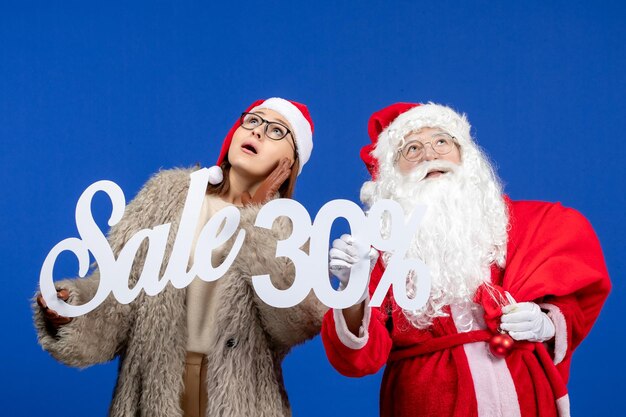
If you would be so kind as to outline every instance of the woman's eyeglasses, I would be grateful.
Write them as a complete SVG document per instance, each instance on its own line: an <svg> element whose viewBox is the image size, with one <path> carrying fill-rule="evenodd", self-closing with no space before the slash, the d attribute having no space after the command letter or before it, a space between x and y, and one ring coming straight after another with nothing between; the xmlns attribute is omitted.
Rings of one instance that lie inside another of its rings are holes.
<svg viewBox="0 0 626 417"><path fill-rule="evenodd" d="M243 112L240 118L241 126L245 129L252 130L266 123L264 131L265 136L272 140L278 141L283 139L289 134L293 135L290 129L278 122L269 121L254 113L249 113Z"/></svg>

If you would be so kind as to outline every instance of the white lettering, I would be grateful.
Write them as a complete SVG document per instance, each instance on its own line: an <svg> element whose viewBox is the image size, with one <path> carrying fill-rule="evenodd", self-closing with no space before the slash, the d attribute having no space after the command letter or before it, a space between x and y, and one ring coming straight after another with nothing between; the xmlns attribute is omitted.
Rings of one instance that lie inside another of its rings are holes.
<svg viewBox="0 0 626 417"><path fill-rule="evenodd" d="M191 174L191 182L169 260L163 276L159 279L171 227L169 223L138 231L128 240L116 259L106 238L94 220L91 211L91 202L95 193L101 191L107 194L112 204L112 212L108 224L114 227L122 218L125 207L125 200L122 190L112 181L99 181L88 187L78 200L76 211L76 223L80 238L68 238L55 245L45 259L40 274L40 290L47 304L62 316L75 317L88 313L102 303L111 292L120 303L131 303L143 289L149 297L159 294L170 281L175 288L185 288L196 276L208 282L221 278L233 264L245 241L246 231L240 229L228 254L219 266L213 267L211 253L235 235L240 221L240 211L235 207L226 207L214 215L201 230L194 253L194 264L188 267L194 232L197 225L208 180L208 170L202 169ZM313 290L320 301L331 308L345 308L357 302L369 284L369 261L368 254L370 246L392 254L391 259L371 299L370 306L379 306L392 285L393 295L400 307L413 310L422 307L428 299L431 283L428 269L421 260L405 259L406 252L426 209L416 209L407 223L400 205L391 200L382 200L376 203L366 215L359 206L349 200L334 200L327 203L320 209L313 223L306 209L294 199L276 199L261 207L255 222L256 227L271 229L276 219L282 216L288 217L294 227L288 239L277 242L276 257L287 257L295 265L295 277L289 289L279 289L274 286L268 273L251 277L254 290L263 301L275 307L284 308L297 305ZM85 277L89 269L90 252L99 266L100 279L99 286L93 298L84 305L71 305L57 298L53 275L53 270L57 257L64 251L73 252L79 262L79 277ZM359 261L354 265L349 285L341 291L332 289L328 274L328 257L330 230L337 218L346 218L356 242L362 242L358 249ZM145 260L139 277L133 288L128 287L132 266L141 245L147 238L147 247ZM406 293L406 276L411 272L417 274L416 295L410 299ZM380 233L380 225L385 214L391 219L390 238L384 239ZM310 244L308 254L301 249L308 240Z"/></svg>

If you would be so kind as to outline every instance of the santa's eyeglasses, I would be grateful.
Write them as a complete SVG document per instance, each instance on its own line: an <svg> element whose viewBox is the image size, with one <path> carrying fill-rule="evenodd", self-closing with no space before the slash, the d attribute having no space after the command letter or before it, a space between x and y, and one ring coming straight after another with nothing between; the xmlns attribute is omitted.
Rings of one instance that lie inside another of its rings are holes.
<svg viewBox="0 0 626 417"><path fill-rule="evenodd" d="M408 142L400 147L395 161L399 159L400 155L408 161L415 163L421 162L426 157L426 145L429 145L433 151L439 155L445 155L451 152L456 144L454 137L447 133L440 132L432 135L430 141L426 142L422 142L416 139Z"/></svg>

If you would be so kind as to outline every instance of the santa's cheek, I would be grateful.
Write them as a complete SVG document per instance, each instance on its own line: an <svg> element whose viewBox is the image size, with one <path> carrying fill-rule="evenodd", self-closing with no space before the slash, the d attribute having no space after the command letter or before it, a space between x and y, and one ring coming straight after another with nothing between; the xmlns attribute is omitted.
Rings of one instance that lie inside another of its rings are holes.
<svg viewBox="0 0 626 417"><path fill-rule="evenodd" d="M397 167L400 172L404 175L407 175L414 171L417 167L417 164L409 163L411 162L401 160L400 162L399 160Z"/></svg>

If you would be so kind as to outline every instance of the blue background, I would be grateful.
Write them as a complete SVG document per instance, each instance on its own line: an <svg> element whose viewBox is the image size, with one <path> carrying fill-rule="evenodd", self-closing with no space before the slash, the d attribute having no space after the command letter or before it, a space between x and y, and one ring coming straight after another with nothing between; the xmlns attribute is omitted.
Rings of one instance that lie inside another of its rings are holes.
<svg viewBox="0 0 626 417"><path fill-rule="evenodd" d="M594 329L575 354L569 386L574 415L621 415L625 368L621 355L626 337L623 320L625 262L623 257L625 162L626 13L621 2L451 2L439 1L279 2L223 2L151 2L128 4L47 1L0 5L0 137L2 141L0 219L4 305L0 407L3 415L105 416L117 371L114 363L80 371L58 364L37 345L28 301L36 289L42 260L58 241L77 234L73 218L76 201L86 187L101 178L118 182L130 200L151 174L161 168L214 163L222 138L239 113L253 100L276 95L307 103L315 121L315 152L299 179L296 196L313 214L328 200L345 197L358 202L358 191L367 174L358 157L359 147L367 142L366 125L369 114L395 101L433 101L448 104L469 115L477 139L496 163L508 193L515 199L557 200L582 212L595 225L615 287ZM319 338L294 350L284 362L285 380L295 416L334 415L377 416L379 375L361 379L343 378L329 366ZM109 208L104 199L94 205L102 219ZM75 271L75 263L68 259L67 270Z"/></svg>

